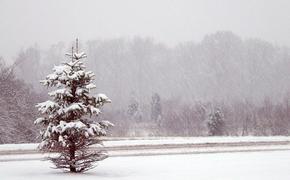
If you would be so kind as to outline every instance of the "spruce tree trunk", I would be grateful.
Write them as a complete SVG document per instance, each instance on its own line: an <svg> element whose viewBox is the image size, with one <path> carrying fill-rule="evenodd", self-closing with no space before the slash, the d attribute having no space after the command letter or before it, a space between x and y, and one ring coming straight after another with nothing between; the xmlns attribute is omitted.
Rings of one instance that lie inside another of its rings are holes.
<svg viewBox="0 0 290 180"><path fill-rule="evenodd" d="M69 152L70 154L70 161L74 163L70 165L70 172L76 172L75 163L75 146L72 142L72 146L71 144Z"/></svg>

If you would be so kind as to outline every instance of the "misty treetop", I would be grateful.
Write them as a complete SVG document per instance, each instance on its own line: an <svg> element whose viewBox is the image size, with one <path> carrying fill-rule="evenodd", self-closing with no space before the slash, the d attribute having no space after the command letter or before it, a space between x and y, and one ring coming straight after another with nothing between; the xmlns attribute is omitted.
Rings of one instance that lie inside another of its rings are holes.
<svg viewBox="0 0 290 180"><path fill-rule="evenodd" d="M130 100L131 92L135 90L136 96L140 99L141 103L150 103L152 93L158 92L163 98L170 99L178 97L185 101L221 101L225 100L229 101L242 100L246 98L255 102L261 103L266 96L271 97L276 100L281 100L288 92L290 88L288 72L290 53L289 48L276 46L262 40L256 39L242 39L236 35L230 32L218 32L207 36L200 42L196 42L190 41L185 43L181 43L174 47L169 47L164 44L156 42L152 39L139 38L127 39L91 40L80 45L90 53L86 60L88 65L95 72L98 79L97 85L100 90L105 90L109 93L111 98L117 100L115 107L127 106ZM50 68L57 63L60 63L54 59L61 59L61 54L66 51L66 47L64 43L59 43L46 50L42 50L37 47L31 47L19 54L21 61L21 65L17 69L18 74L35 87L39 89L38 80L46 74ZM113 88L111 84L115 85Z"/></svg>

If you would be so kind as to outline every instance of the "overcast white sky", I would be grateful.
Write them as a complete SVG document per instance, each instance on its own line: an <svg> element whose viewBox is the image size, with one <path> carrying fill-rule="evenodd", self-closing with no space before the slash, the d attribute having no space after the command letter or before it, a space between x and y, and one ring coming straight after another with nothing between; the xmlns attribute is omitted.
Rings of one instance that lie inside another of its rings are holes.
<svg viewBox="0 0 290 180"><path fill-rule="evenodd" d="M229 30L237 34L243 38L252 37L260 38L277 44L290 46L290 0L175 0L142 0L41 0L0 0L0 55L9 60L13 59L19 50L35 43L44 48L60 41L69 42L78 37L83 41L99 38L132 37L136 35L152 37L158 41L173 45L179 42L191 40L200 41L205 34L213 33L219 30Z"/></svg>

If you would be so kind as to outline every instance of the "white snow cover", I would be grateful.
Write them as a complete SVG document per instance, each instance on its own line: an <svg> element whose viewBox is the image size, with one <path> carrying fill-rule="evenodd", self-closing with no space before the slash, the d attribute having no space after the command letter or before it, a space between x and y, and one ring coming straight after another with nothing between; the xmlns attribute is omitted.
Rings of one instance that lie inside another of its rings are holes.
<svg viewBox="0 0 290 180"><path fill-rule="evenodd" d="M89 109L92 114L99 114L101 111L97 108L96 108L93 106L88 106Z"/></svg>
<svg viewBox="0 0 290 180"><path fill-rule="evenodd" d="M62 88L64 89L58 89L54 91L48 93L50 97L51 96L53 97L59 95L64 96L68 96L72 97L72 95L68 89Z"/></svg>
<svg viewBox="0 0 290 180"><path fill-rule="evenodd" d="M45 119L46 118L41 117L39 118L37 118L34 122L34 124L38 124L42 123Z"/></svg>
<svg viewBox="0 0 290 180"><path fill-rule="evenodd" d="M79 129L86 128L86 125L84 124L80 121L70 122L68 123L64 121L60 121L60 123L57 127L58 131L61 133L62 133L68 129L75 128Z"/></svg>
<svg viewBox="0 0 290 180"><path fill-rule="evenodd" d="M81 110L85 107L84 106L82 103L72 103L72 104L65 108L64 109L63 111L66 113L72 111Z"/></svg>
<svg viewBox="0 0 290 180"><path fill-rule="evenodd" d="M105 94L99 93L99 95L98 93L96 97L99 102L106 103L111 103L111 101Z"/></svg>
<svg viewBox="0 0 290 180"><path fill-rule="evenodd" d="M97 87L93 84L91 83L87 85L86 86L87 89L92 89Z"/></svg>
<svg viewBox="0 0 290 180"><path fill-rule="evenodd" d="M123 144L130 145L145 145L152 144L156 145L169 144L196 144L217 143L225 143L246 142L271 142L286 141L290 141L290 137L286 136L259 136L261 137L255 136L254 136L232 137L228 136L230 137L157 137L133 138L119 138L119 140L114 140L104 141L105 146L112 146L125 145Z"/></svg>
<svg viewBox="0 0 290 180"><path fill-rule="evenodd" d="M197 144L220 143L225 143L248 142L274 142L285 141L290 142L290 137L286 136L271 136L265 137L249 136L245 136L243 137L146 137L125 138L127 137L121 138L114 138L110 137L106 138L104 136L103 140L104 139L103 143L105 147L125 146L144 145L155 145L178 144ZM1 144L0 147L0 151L15 150L19 150L36 149L37 145L38 144Z"/></svg>
<svg viewBox="0 0 290 180"><path fill-rule="evenodd" d="M70 71L70 67L62 65L58 65L60 66L54 66L53 71L56 72L54 73L59 75L62 74L64 72L69 72Z"/></svg>
<svg viewBox="0 0 290 180"><path fill-rule="evenodd" d="M110 122L105 120L104 120L99 123L99 124L106 127L114 126L115 125Z"/></svg>
<svg viewBox="0 0 290 180"><path fill-rule="evenodd" d="M43 113L45 113L49 111L49 110L53 108L58 107L58 104L50 100L47 100L47 101L40 103L39 103L35 106L38 107L38 110Z"/></svg>
<svg viewBox="0 0 290 180"><path fill-rule="evenodd" d="M99 163L98 167L82 174L67 173L63 173L59 170L52 169L50 162L38 161L27 161L5 162L0 162L0 178L4 180L63 180L67 179L72 180L144 180L157 180L161 179L168 180L250 180L290 180L290 174L289 168L290 160L290 151L279 151L275 152L254 152L232 153L208 154L178 155L148 156L126 157L112 157L103 162Z"/></svg>

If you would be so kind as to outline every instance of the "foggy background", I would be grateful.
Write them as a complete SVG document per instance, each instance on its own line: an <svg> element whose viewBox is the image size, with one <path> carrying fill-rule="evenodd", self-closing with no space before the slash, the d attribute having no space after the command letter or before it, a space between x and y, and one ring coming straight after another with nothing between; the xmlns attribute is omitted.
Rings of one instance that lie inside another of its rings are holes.
<svg viewBox="0 0 290 180"><path fill-rule="evenodd" d="M101 39L125 37L128 38L136 36L151 37L168 45L173 46L179 43L193 40L199 42L207 34L223 30L230 30L242 38L248 38L253 37L263 39L272 43L280 45L290 45L289 31L290 29L290 13L289 15L290 2L286 0L257 0L253 1L249 0L221 0L217 1L207 0L161 0L157 1L151 0L144 1L140 0L124 0L120 1L106 0L54 0L46 1L28 0L24 1L14 0L0 0L0 27L1 33L0 54L8 60L15 58L15 54L21 49L36 43L41 47L45 49L59 41L68 42L72 41L73 37L78 37L83 41L101 38Z"/></svg>
<svg viewBox="0 0 290 180"><path fill-rule="evenodd" d="M65 61L64 53L69 52L75 38L79 37L81 49L87 53L88 57L85 61L88 70L92 70L96 75L97 92L106 93L114 102L103 109L104 114L97 118L109 120L117 124L109 134L115 136L203 136L208 135L208 121L217 110L221 111L224 125L221 135L288 135L290 124L290 78L289 74L290 62L290 12L290 1L271 1L232 1L228 0L214 1L99 1L67 1L42 1L30 0L26 1L0 0L0 55L1 59L0 124L1 143L14 142L35 142L38 131L33 122L37 115L35 104L48 98L46 88L40 86L39 81L51 72L53 66Z"/></svg>

